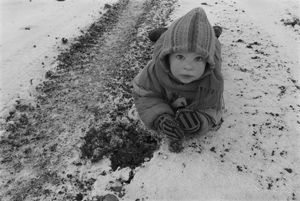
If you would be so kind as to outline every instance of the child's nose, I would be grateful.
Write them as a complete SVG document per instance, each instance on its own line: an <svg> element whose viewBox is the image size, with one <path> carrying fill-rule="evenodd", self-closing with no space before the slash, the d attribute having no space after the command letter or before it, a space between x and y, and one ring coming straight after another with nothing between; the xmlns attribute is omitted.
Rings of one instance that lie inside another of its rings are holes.
<svg viewBox="0 0 300 201"><path fill-rule="evenodd" d="M192 70L193 68L192 64L188 63L186 65L185 63L184 69L187 70Z"/></svg>

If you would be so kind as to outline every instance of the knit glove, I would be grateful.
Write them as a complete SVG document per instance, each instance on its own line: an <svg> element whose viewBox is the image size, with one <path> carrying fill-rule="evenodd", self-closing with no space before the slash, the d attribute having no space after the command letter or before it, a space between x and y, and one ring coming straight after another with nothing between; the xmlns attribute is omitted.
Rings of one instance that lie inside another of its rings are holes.
<svg viewBox="0 0 300 201"><path fill-rule="evenodd" d="M159 116L156 121L155 123L156 127L160 131L166 135L169 139L174 140L180 140L184 138L184 132L181 127L179 122L174 119L171 115L167 114L162 114L164 115Z"/></svg>
<svg viewBox="0 0 300 201"><path fill-rule="evenodd" d="M201 126L201 121L199 118L199 117L195 111L188 109L180 109L182 110L178 110L176 114L175 119L182 125L182 129L183 129L185 133L196 133L200 130Z"/></svg>

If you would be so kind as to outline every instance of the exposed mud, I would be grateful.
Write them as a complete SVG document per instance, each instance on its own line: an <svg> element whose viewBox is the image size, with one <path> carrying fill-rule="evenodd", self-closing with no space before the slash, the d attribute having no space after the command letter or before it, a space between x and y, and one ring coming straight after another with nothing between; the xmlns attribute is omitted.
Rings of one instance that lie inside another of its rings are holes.
<svg viewBox="0 0 300 201"><path fill-rule="evenodd" d="M152 158L153 152L157 146L157 142L146 129L139 128L136 122L113 122L109 123L107 122L103 124L97 129L93 127L89 130L84 138L85 142L81 148L82 153L82 157L86 158L91 159L92 162L96 162L102 159L104 155L110 155L111 161L111 167L114 172L118 167L122 168L127 167L134 168L138 166L144 162L145 158Z"/></svg>

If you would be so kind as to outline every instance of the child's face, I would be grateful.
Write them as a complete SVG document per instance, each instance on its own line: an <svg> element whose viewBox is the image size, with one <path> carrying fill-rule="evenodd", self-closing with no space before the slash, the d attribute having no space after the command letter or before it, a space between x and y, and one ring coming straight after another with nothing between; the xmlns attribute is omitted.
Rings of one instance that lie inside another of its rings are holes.
<svg viewBox="0 0 300 201"><path fill-rule="evenodd" d="M191 52L179 53L178 51L177 53L173 53L169 55L170 67L171 73L179 80L183 83L187 84L200 78L203 74L205 70L206 65L206 61L199 55L195 53Z"/></svg>

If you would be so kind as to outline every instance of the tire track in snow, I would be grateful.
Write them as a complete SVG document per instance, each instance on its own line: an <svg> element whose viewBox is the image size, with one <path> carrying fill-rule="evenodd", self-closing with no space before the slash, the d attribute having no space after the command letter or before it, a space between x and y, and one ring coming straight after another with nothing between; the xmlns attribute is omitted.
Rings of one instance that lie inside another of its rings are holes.
<svg viewBox="0 0 300 201"><path fill-rule="evenodd" d="M144 1L137 1L131 2L124 0L111 7L112 12L93 24L88 34L81 37L82 41L74 44L74 48L62 55L61 65L57 72L48 71L49 79L37 88L37 101L27 105L23 101L19 107L25 108L12 113L7 124L7 135L1 141L1 165L0 169L2 182L0 199L19 200L31 200L35 199L48 200L82 200L83 194L87 194L95 181L92 176L87 178L84 161L80 161L80 146L82 142L81 138L90 126L102 122L97 118L104 118L101 113L110 114L112 102L106 98L105 84L114 82L110 74L118 67L117 63L123 59L123 55L128 49L128 39L135 29L136 22L143 11ZM24 125L18 125L19 115L24 117ZM8 129L11 123L14 130Z"/></svg>

